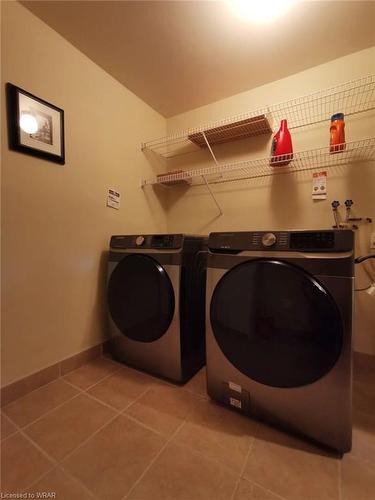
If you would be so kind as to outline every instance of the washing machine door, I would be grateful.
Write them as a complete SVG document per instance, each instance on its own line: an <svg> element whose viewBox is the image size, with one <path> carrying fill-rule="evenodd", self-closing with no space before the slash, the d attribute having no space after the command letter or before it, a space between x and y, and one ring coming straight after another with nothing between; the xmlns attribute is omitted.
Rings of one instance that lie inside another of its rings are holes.
<svg viewBox="0 0 375 500"><path fill-rule="evenodd" d="M175 306L174 290L167 272L156 260L149 256L141 254L131 254L122 259L111 274L108 285L108 306L110 315L113 321L122 334L131 339L142 342L152 342L162 337L169 327L173 318Z"/></svg>
<svg viewBox="0 0 375 500"><path fill-rule="evenodd" d="M297 387L312 383L327 374L334 366L341 352L343 343L343 327L339 311L330 293L315 279L301 268L282 261L261 259L248 261L233 268L226 273L217 284L211 300L210 316L213 333L220 348L226 357L239 371L259 383L275 387Z"/></svg>

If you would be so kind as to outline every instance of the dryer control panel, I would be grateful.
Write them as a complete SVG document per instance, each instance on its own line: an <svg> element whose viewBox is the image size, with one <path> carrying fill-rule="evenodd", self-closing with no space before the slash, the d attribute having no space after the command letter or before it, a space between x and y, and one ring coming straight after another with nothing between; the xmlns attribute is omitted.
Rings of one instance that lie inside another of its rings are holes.
<svg viewBox="0 0 375 500"><path fill-rule="evenodd" d="M211 233L209 236L209 249L213 252L236 253L247 250L288 251L319 252L341 252L352 251L354 247L354 233L350 230L325 230L315 231L265 231L243 232L223 232Z"/></svg>
<svg viewBox="0 0 375 500"><path fill-rule="evenodd" d="M115 235L111 237L110 248L115 249L134 249L138 248L153 249L178 249L182 247L184 238L183 234L159 234L147 235L140 234L136 235Z"/></svg>

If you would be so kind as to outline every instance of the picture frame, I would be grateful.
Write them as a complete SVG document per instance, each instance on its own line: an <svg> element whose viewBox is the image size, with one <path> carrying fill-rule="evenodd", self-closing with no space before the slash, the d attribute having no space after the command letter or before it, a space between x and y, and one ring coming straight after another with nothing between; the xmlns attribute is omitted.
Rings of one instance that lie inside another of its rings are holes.
<svg viewBox="0 0 375 500"><path fill-rule="evenodd" d="M8 82L6 89L7 97L8 130L9 148L14 150L60 164L65 164L64 116L64 111L60 108Z"/></svg>

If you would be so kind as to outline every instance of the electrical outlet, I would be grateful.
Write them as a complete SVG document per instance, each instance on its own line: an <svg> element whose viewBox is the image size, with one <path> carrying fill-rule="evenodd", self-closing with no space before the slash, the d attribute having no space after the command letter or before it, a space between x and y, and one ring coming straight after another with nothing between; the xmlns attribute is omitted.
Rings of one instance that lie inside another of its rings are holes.
<svg viewBox="0 0 375 500"><path fill-rule="evenodd" d="M370 238L370 247L371 249L375 249L375 232L372 232Z"/></svg>

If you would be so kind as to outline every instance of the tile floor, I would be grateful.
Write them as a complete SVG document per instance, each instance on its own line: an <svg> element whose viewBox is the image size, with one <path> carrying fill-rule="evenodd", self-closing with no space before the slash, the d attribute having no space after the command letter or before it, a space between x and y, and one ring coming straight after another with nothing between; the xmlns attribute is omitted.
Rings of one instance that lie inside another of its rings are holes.
<svg viewBox="0 0 375 500"><path fill-rule="evenodd" d="M210 402L205 393L205 374L203 370L183 387L177 387L118 364L106 358L98 358L3 408L1 416L2 462L2 494L20 492L35 494L39 492L55 492L58 500L122 500L375 500L375 368L366 366L355 371L353 451L341 460L308 443L246 418Z"/></svg>

